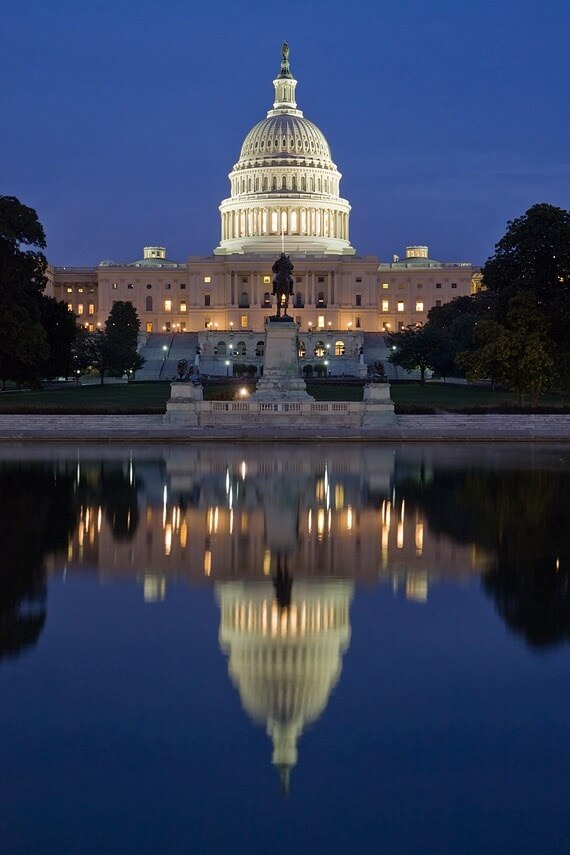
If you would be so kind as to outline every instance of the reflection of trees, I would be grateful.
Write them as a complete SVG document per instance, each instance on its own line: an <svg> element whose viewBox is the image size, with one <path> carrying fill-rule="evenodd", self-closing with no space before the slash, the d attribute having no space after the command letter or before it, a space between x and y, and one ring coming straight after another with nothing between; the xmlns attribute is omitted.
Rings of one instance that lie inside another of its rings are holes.
<svg viewBox="0 0 570 855"><path fill-rule="evenodd" d="M25 648L36 644L46 620L46 589L44 563L45 556L55 550L65 547L76 522L74 503L74 483L72 475L50 464L37 464L1 463L0 468L0 544L2 559L0 569L0 657L17 654Z"/></svg>
<svg viewBox="0 0 570 855"><path fill-rule="evenodd" d="M139 522L138 489L141 481L135 475L134 464L112 461L81 463L77 492L78 498L85 506L101 506L115 539L125 541L133 538L137 530Z"/></svg>
<svg viewBox="0 0 570 855"><path fill-rule="evenodd" d="M570 639L570 527L568 521L568 508L570 504L570 473L566 471L524 470L515 471L479 470L436 470L429 481L423 479L409 480L400 486L399 494L412 504L417 503L425 514L431 531L449 536L461 543L472 543L485 549L495 558L483 581L485 591L494 598L497 609L510 628L523 635L531 646L546 646Z"/></svg>

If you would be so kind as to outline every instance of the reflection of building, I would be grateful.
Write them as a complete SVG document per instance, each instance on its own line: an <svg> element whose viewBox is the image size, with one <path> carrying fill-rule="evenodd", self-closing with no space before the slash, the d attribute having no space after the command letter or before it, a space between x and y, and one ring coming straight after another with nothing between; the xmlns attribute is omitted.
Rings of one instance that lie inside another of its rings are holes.
<svg viewBox="0 0 570 855"><path fill-rule="evenodd" d="M222 583L217 586L217 594L220 605L220 644L229 657L229 672L239 692L243 707L256 723L265 724L273 743L272 763L280 769L283 785L287 787L290 770L297 763L297 742L306 726L316 720L323 712L340 675L343 655L350 640L349 606L352 594L352 584L338 580L293 583L290 607L283 609L279 607L270 583Z"/></svg>
<svg viewBox="0 0 570 855"><path fill-rule="evenodd" d="M471 547L431 532L422 511L407 508L394 485L394 450L388 446L333 445L306 449L287 448L287 455L267 445L263 457L252 447L174 448L155 460L133 463L125 477L138 481L138 526L130 538L117 539L101 504L80 507L78 527L70 540L66 554L50 560L50 567L90 567L104 576L136 576L148 601L162 600L170 582L182 579L196 584L230 580L260 580L275 573L275 550L287 549L297 578L312 579L336 577L374 584L381 580L401 589L408 598L420 601L427 597L429 584L442 577L465 578L484 569L487 558Z"/></svg>
<svg viewBox="0 0 570 855"><path fill-rule="evenodd" d="M49 267L49 291L67 303L89 329L105 322L114 301L127 300L136 306L145 333L185 333L207 331L206 346L219 351L218 373L224 373L224 358L253 362L263 340L264 319L275 311L271 264L283 241L295 264L292 312L303 333L337 331L331 343L331 369L336 375L347 351L353 348L352 331L378 333L425 321L431 307L470 293L475 270L469 262L443 263L429 258L427 246L407 246L404 259L380 265L377 256L356 256L349 237L350 202L340 196L340 177L324 134L297 108L294 79L287 58L274 81L275 94L272 109L246 136L230 176L230 195L220 204L220 241L212 256L190 256L186 262L169 261L164 246L145 246L143 258L125 264L105 261L92 268ZM308 348L322 340L304 339Z"/></svg>

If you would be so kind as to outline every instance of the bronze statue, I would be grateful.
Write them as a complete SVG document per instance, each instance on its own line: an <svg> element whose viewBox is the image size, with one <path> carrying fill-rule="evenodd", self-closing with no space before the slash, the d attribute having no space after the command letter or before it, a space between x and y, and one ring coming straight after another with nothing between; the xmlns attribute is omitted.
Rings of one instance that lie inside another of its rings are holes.
<svg viewBox="0 0 570 855"><path fill-rule="evenodd" d="M289 256L282 252L279 257L275 262L272 268L274 274L272 295L276 296L276 314L273 319L280 320L290 320L287 311L289 296L293 296L293 281L292 272L294 268Z"/></svg>
<svg viewBox="0 0 570 855"><path fill-rule="evenodd" d="M284 42L282 46L281 55L281 65L280 74L283 76L291 76L290 72L289 59L289 54L290 50L287 42Z"/></svg>

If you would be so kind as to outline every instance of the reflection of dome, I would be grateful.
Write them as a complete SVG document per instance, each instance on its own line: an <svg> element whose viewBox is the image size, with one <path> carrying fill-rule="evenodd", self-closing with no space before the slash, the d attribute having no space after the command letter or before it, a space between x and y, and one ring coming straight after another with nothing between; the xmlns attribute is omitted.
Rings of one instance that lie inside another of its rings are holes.
<svg viewBox="0 0 570 855"><path fill-rule="evenodd" d="M284 44L280 73L274 81L275 101L266 118L254 126L244 140L238 160L229 176L232 195L221 203L221 240L216 254L258 252L274 253L281 248L281 234L285 235L287 251L317 254L355 254L349 242L349 203L339 196L340 174L332 160L329 146L322 132L298 110L295 98L296 81L291 74L288 58L288 46Z"/></svg>
<svg viewBox="0 0 570 855"><path fill-rule="evenodd" d="M273 763L279 767L285 783L290 769L297 762L297 741L305 726L318 718L326 707L330 694L341 673L341 659L350 638L349 605L352 593L352 584L342 581L324 581L312 583L293 583L291 606L286 610L279 609L269 583L221 583L217 589L221 610L220 645L229 655L229 672L240 694L242 705L255 722L265 724L274 744Z"/></svg>

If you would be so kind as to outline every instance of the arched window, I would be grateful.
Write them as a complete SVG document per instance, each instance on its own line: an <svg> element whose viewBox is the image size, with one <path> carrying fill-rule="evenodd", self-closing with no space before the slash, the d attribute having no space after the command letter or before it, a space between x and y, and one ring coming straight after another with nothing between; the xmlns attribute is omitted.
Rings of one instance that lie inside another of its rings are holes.
<svg viewBox="0 0 570 855"><path fill-rule="evenodd" d="M298 350L298 354L299 358L304 358L306 355L306 347L305 342L301 340L299 343Z"/></svg>
<svg viewBox="0 0 570 855"><path fill-rule="evenodd" d="M271 305L271 297L270 292L264 292L263 301L263 306L266 307L270 307Z"/></svg>
<svg viewBox="0 0 570 855"><path fill-rule="evenodd" d="M255 190L258 191L259 189L259 177L256 177L255 182Z"/></svg>
<svg viewBox="0 0 570 855"><path fill-rule="evenodd" d="M247 291L243 291L241 294L239 302L239 307L242 308L248 308L249 306L249 296Z"/></svg>
<svg viewBox="0 0 570 855"><path fill-rule="evenodd" d="M317 306L321 307L326 305L324 292L320 291L318 293L317 302Z"/></svg>
<svg viewBox="0 0 570 855"><path fill-rule="evenodd" d="M265 344L263 340L259 340L256 345L255 354L256 357L261 357L261 359L264 355L264 348Z"/></svg>
<svg viewBox="0 0 570 855"><path fill-rule="evenodd" d="M153 300L152 296L147 296L145 300L145 309L148 313L153 311Z"/></svg>
<svg viewBox="0 0 570 855"><path fill-rule="evenodd" d="M304 306L304 302L302 292L296 292L295 297L295 308L303 308Z"/></svg>
<svg viewBox="0 0 570 855"><path fill-rule="evenodd" d="M262 187L263 191L267 191L268 187L268 181L267 177L265 177L263 178Z"/></svg>
<svg viewBox="0 0 570 855"><path fill-rule="evenodd" d="M345 345L343 341L336 341L335 344L335 356L344 356L345 354Z"/></svg>
<svg viewBox="0 0 570 855"><path fill-rule="evenodd" d="M243 341L239 341L236 346L235 351L235 355L239 357L245 357L247 354L247 350L246 343Z"/></svg>
<svg viewBox="0 0 570 855"><path fill-rule="evenodd" d="M326 347L323 341L319 340L316 344L314 350L314 356L319 357L324 357L326 353Z"/></svg>
<svg viewBox="0 0 570 855"><path fill-rule="evenodd" d="M272 180L272 188L273 190L277 190L277 178L275 175Z"/></svg>
<svg viewBox="0 0 570 855"><path fill-rule="evenodd" d="M314 191L314 181L313 177L310 177L309 182L309 191Z"/></svg>
<svg viewBox="0 0 570 855"><path fill-rule="evenodd" d="M303 176L301 178L301 191L306 191L306 178L307 177Z"/></svg>
<svg viewBox="0 0 570 855"><path fill-rule="evenodd" d="M291 185L291 189L295 192L297 188L297 184L296 177L293 177L292 180Z"/></svg>
<svg viewBox="0 0 570 855"><path fill-rule="evenodd" d="M287 181L286 176L282 176L282 180L281 183L282 189L286 189L287 187Z"/></svg>
<svg viewBox="0 0 570 855"><path fill-rule="evenodd" d="M227 352L226 343L225 341L219 341L217 345L217 355L220 357L225 357Z"/></svg>

